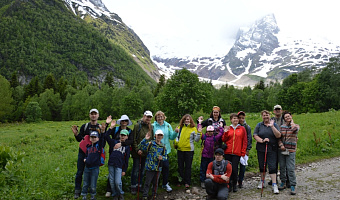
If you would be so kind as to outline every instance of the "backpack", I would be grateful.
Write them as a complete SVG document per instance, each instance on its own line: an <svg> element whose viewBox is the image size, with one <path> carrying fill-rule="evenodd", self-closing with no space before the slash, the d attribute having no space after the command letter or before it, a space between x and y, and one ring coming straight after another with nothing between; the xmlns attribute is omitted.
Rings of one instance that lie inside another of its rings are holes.
<svg viewBox="0 0 340 200"><path fill-rule="evenodd" d="M97 122L97 127L95 128L89 128L89 126L90 122L88 122L87 124L86 122L84 129L84 131L85 133L88 127L89 129L97 131L99 133L101 133L101 128L100 130L99 125ZM102 146L101 156L100 154L101 158L100 160L101 160L100 166L103 166L105 163L106 153L103 147Z"/></svg>
<svg viewBox="0 0 340 200"><path fill-rule="evenodd" d="M101 161L100 166L103 166L105 163L106 153L104 149L105 148L102 148L101 155Z"/></svg>
<svg viewBox="0 0 340 200"><path fill-rule="evenodd" d="M173 142L173 146L176 150L178 148L178 144L180 137L182 128L181 126L178 134L178 135L174 141Z"/></svg>

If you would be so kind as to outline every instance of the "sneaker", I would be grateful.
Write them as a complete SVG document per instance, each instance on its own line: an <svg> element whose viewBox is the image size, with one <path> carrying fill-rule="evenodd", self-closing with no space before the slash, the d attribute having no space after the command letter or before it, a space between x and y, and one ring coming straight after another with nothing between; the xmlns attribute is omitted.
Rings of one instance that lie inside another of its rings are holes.
<svg viewBox="0 0 340 200"><path fill-rule="evenodd" d="M205 182L201 182L201 188L204 189L205 189Z"/></svg>
<svg viewBox="0 0 340 200"><path fill-rule="evenodd" d="M280 190L284 190L286 187L284 182L281 182L281 183L278 188Z"/></svg>
<svg viewBox="0 0 340 200"><path fill-rule="evenodd" d="M137 188L135 187L131 187L131 194L133 195L137 194Z"/></svg>
<svg viewBox="0 0 340 200"><path fill-rule="evenodd" d="M262 189L262 181L260 181L258 187L256 188L261 189ZM267 187L266 186L264 181L263 184L263 188Z"/></svg>
<svg viewBox="0 0 340 200"><path fill-rule="evenodd" d="M111 196L111 192L106 192L105 197L110 197Z"/></svg>
<svg viewBox="0 0 340 200"><path fill-rule="evenodd" d="M167 192L171 192L172 190L172 189L169 184L168 182L167 184L162 186L162 188L166 190Z"/></svg>
<svg viewBox="0 0 340 200"><path fill-rule="evenodd" d="M243 182L242 181L238 181L238 186L239 188L243 188Z"/></svg>
<svg viewBox="0 0 340 200"><path fill-rule="evenodd" d="M274 194L279 194L279 192L277 184L273 184L272 188L273 186L273 190Z"/></svg>
<svg viewBox="0 0 340 200"><path fill-rule="evenodd" d="M190 186L189 184L185 184L185 188L187 189L191 187Z"/></svg>
<svg viewBox="0 0 340 200"><path fill-rule="evenodd" d="M296 195L296 193L295 186L291 186L291 195Z"/></svg>

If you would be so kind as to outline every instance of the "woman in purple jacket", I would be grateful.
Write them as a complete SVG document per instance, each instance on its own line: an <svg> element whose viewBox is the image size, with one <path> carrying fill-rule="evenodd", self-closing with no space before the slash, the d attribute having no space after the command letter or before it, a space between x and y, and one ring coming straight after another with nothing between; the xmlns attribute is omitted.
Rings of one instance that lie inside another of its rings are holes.
<svg viewBox="0 0 340 200"><path fill-rule="evenodd" d="M202 153L200 169L200 176L201 186L204 190L205 187L206 171L209 163L213 161L214 159L215 143L217 143L221 138L224 132L223 127L223 122L220 122L218 129L218 134L214 134L215 128L211 125L207 127L206 132L205 134L202 134L202 138L201 136L203 146Z"/></svg>

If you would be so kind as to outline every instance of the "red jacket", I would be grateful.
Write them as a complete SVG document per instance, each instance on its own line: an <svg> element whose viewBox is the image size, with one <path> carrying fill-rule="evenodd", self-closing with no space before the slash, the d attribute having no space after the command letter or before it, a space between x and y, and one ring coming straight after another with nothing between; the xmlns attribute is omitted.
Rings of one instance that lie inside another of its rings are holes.
<svg viewBox="0 0 340 200"><path fill-rule="evenodd" d="M246 131L244 127L239 125L234 129L231 125L229 130L223 134L222 138L222 142L225 142L227 146L227 149L225 149L224 154L233 154L239 156L245 156L246 152L247 144L247 135Z"/></svg>
<svg viewBox="0 0 340 200"><path fill-rule="evenodd" d="M229 183L229 179L228 181L224 181L221 177L223 175L214 175L213 170L213 162L210 162L208 165L207 169L206 174L212 174L214 177L213 182L220 183L220 184L223 183ZM230 178L232 171L232 167L230 163L228 162L225 173L227 173L226 176ZM228 187L229 189L229 184Z"/></svg>

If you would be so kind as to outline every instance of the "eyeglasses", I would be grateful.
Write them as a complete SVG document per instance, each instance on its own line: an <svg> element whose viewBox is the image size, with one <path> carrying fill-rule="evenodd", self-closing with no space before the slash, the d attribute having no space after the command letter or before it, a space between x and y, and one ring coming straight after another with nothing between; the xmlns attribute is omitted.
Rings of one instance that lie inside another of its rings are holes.
<svg viewBox="0 0 340 200"><path fill-rule="evenodd" d="M147 118L152 118L152 116L147 116Z"/></svg>
<svg viewBox="0 0 340 200"><path fill-rule="evenodd" d="M129 122L129 120L121 120L121 122Z"/></svg>

